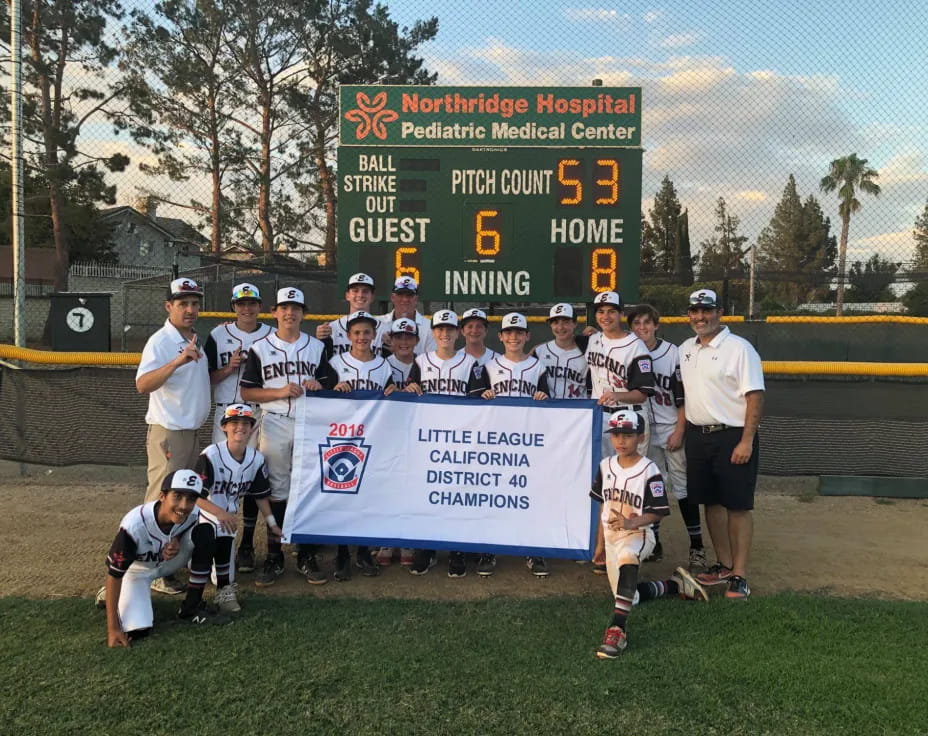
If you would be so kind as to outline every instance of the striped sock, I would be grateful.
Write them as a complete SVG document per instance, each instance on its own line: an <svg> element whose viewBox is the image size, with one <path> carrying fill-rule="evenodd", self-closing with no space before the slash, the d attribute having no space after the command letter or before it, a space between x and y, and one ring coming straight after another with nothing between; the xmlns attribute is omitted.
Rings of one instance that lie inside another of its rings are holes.
<svg viewBox="0 0 928 736"><path fill-rule="evenodd" d="M688 498L683 498L678 501L679 507L689 536L691 549L703 549L703 545L699 505L690 502Z"/></svg>
<svg viewBox="0 0 928 736"><path fill-rule="evenodd" d="M611 626L618 626L624 631L626 627L627 618L632 606L633 600L616 594L615 599L615 608Z"/></svg>

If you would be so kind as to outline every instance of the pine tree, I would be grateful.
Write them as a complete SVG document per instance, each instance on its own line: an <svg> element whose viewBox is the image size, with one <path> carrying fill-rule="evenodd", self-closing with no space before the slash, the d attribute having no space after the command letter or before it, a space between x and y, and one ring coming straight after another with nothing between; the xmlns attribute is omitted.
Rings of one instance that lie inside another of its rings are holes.
<svg viewBox="0 0 928 736"><path fill-rule="evenodd" d="M924 210L916 219L914 225L913 237L915 242L914 262L912 270L923 275L928 279L928 203L927 201Z"/></svg>
<svg viewBox="0 0 928 736"><path fill-rule="evenodd" d="M883 258L878 254L873 254L866 262L856 261L852 264L848 277L849 285L847 298L848 302L865 303L891 302L896 300L891 288L901 264Z"/></svg>
<svg viewBox="0 0 928 736"><path fill-rule="evenodd" d="M682 212L682 207L673 184L668 175L665 175L654 198L653 206L649 211L649 221L642 233L642 253L653 253L653 261L654 271L663 274L675 273L679 255L679 248L677 242L677 233L678 221Z"/></svg>
<svg viewBox="0 0 928 736"><path fill-rule="evenodd" d="M748 238L738 233L740 218L730 214L724 198L720 197L717 201L715 213L716 221L714 228L715 235L701 243L701 253L699 263L699 275L701 281L716 280L747 276L747 266L745 257L749 249L744 246Z"/></svg>

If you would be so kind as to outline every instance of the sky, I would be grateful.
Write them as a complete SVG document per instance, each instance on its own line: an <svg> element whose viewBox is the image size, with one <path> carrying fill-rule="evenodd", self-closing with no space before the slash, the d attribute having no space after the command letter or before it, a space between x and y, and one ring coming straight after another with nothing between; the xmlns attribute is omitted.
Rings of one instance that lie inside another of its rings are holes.
<svg viewBox="0 0 928 736"><path fill-rule="evenodd" d="M928 199L928 63L928 15L919 2L891 0L877 4L855 0L708 3L703 0L665 3L640 2L584 5L565 0L525 0L464 4L457 0L394 0L384 3L401 27L434 15L439 19L438 36L418 50L441 85L587 85L597 77L607 86L642 86L643 208L647 212L663 176L669 175L689 213L692 245L711 236L716 199L721 196L741 222L741 231L752 243L770 219L790 173L795 176L800 196L816 195L838 234L837 197L818 191L831 160L854 152L880 172L881 197L862 199L862 210L852 218L848 260L865 259L875 251L898 262L912 258L912 226ZM136 148L131 171L118 177L121 203L131 203L137 183L162 188L136 170L139 162L151 157ZM100 147L126 148L100 127Z"/></svg>

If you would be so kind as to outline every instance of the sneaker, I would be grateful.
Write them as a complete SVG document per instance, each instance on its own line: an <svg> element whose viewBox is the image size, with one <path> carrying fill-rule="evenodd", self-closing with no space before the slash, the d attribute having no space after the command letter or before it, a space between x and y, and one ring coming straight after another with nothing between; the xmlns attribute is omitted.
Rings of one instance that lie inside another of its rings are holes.
<svg viewBox="0 0 928 736"><path fill-rule="evenodd" d="M255 580L255 585L259 587L268 587L274 584L284 571L284 558L282 553L279 555L266 557L262 571Z"/></svg>
<svg viewBox="0 0 928 736"><path fill-rule="evenodd" d="M253 573L255 569L255 557L254 548L249 546L240 546L237 553L237 571L240 573Z"/></svg>
<svg viewBox="0 0 928 736"><path fill-rule="evenodd" d="M106 605L106 585L100 588L95 597L94 603L96 608L101 609L105 609Z"/></svg>
<svg viewBox="0 0 928 736"><path fill-rule="evenodd" d="M410 575L423 575L427 574L429 570L437 564L437 560L434 553L426 550L416 550L413 563L409 568Z"/></svg>
<svg viewBox="0 0 928 736"><path fill-rule="evenodd" d="M356 565L362 572L362 576L367 577L374 577L379 576L380 570L378 566L372 558L369 552L367 555L359 555L356 561Z"/></svg>
<svg viewBox="0 0 928 736"><path fill-rule="evenodd" d="M351 560L350 555L345 555L343 556L337 556L335 562L335 569L333 575L334 580L337 582L345 582L351 580Z"/></svg>
<svg viewBox="0 0 928 736"><path fill-rule="evenodd" d="M375 559L377 564L382 567L390 566L392 563L394 549L391 547L381 547L378 551Z"/></svg>
<svg viewBox="0 0 928 736"><path fill-rule="evenodd" d="M681 567L677 567L675 575L671 576L671 580L677 582L680 592L680 597L691 600L697 600L707 602L709 599L706 591L688 571Z"/></svg>
<svg viewBox="0 0 928 736"><path fill-rule="evenodd" d="M228 585L218 588L213 599L220 613L237 613L242 610L237 600L237 583L232 582Z"/></svg>
<svg viewBox="0 0 928 736"><path fill-rule="evenodd" d="M187 590L185 584L172 575L155 579L151 584L150 589L155 592L167 595L178 595L183 593Z"/></svg>
<svg viewBox="0 0 928 736"><path fill-rule="evenodd" d="M178 612L178 618L182 621L194 625L225 625L232 622L232 618L226 614L209 607L202 600L193 610L187 610L187 606L182 605Z"/></svg>
<svg viewBox="0 0 928 736"><path fill-rule="evenodd" d="M692 571L699 568L706 568L708 565L705 549L701 548L691 548L689 551L689 569Z"/></svg>
<svg viewBox="0 0 928 736"><path fill-rule="evenodd" d="M651 554L642 561L646 563L659 561L663 559L663 551L661 542L656 542Z"/></svg>
<svg viewBox="0 0 928 736"><path fill-rule="evenodd" d="M527 566L535 577L547 577L550 573L544 557L527 557L526 562Z"/></svg>
<svg viewBox="0 0 928 736"><path fill-rule="evenodd" d="M732 576L732 572L729 568L724 566L719 563L715 563L703 572L696 575L696 580L703 585L716 585L726 583Z"/></svg>
<svg viewBox="0 0 928 736"><path fill-rule="evenodd" d="M310 554L298 560L298 569L302 573L309 584L317 585L326 584L328 579L326 573L322 572L317 561L315 554Z"/></svg>
<svg viewBox="0 0 928 736"><path fill-rule="evenodd" d="M448 577L455 578L465 577L467 573L466 558L463 552L451 552L449 556L448 567Z"/></svg>
<svg viewBox="0 0 928 736"><path fill-rule="evenodd" d="M635 594L633 598L632 605L634 606L638 606L640 602L640 595L637 589L636 588Z"/></svg>
<svg viewBox="0 0 928 736"><path fill-rule="evenodd" d="M739 600L746 600L750 595L750 588L745 578L738 576L731 576L729 580L729 586L725 594L726 599Z"/></svg>
<svg viewBox="0 0 928 736"><path fill-rule="evenodd" d="M494 575L496 564L496 556L492 554L483 554L478 558L477 569L477 573L479 576L486 577Z"/></svg>
<svg viewBox="0 0 928 736"><path fill-rule="evenodd" d="M611 626L606 629L603 641L596 653L597 657L603 659L615 659L627 646L627 640L625 632L618 626Z"/></svg>
<svg viewBox="0 0 928 736"><path fill-rule="evenodd" d="M607 565L603 564L594 563L591 568L591 572L596 575L607 575Z"/></svg>
<svg viewBox="0 0 928 736"><path fill-rule="evenodd" d="M409 548L401 548L401 554L400 561L402 566L406 567L410 567L414 564L414 560L415 556L413 550Z"/></svg>

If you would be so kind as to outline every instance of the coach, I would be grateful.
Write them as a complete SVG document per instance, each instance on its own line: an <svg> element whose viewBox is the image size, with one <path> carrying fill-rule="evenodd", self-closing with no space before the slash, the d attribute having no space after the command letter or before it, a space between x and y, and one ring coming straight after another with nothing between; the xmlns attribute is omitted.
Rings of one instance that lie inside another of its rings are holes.
<svg viewBox="0 0 928 736"><path fill-rule="evenodd" d="M689 322L696 336L685 341L680 348L680 366L685 395L687 482L692 501L705 505L706 520L716 555L716 563L696 577L705 585L728 584L727 599L746 599L750 594L746 572L753 531L752 513L759 457L757 430L762 414L765 385L760 357L751 344L721 325L721 311L715 291L702 289L690 294L688 310Z"/></svg>

